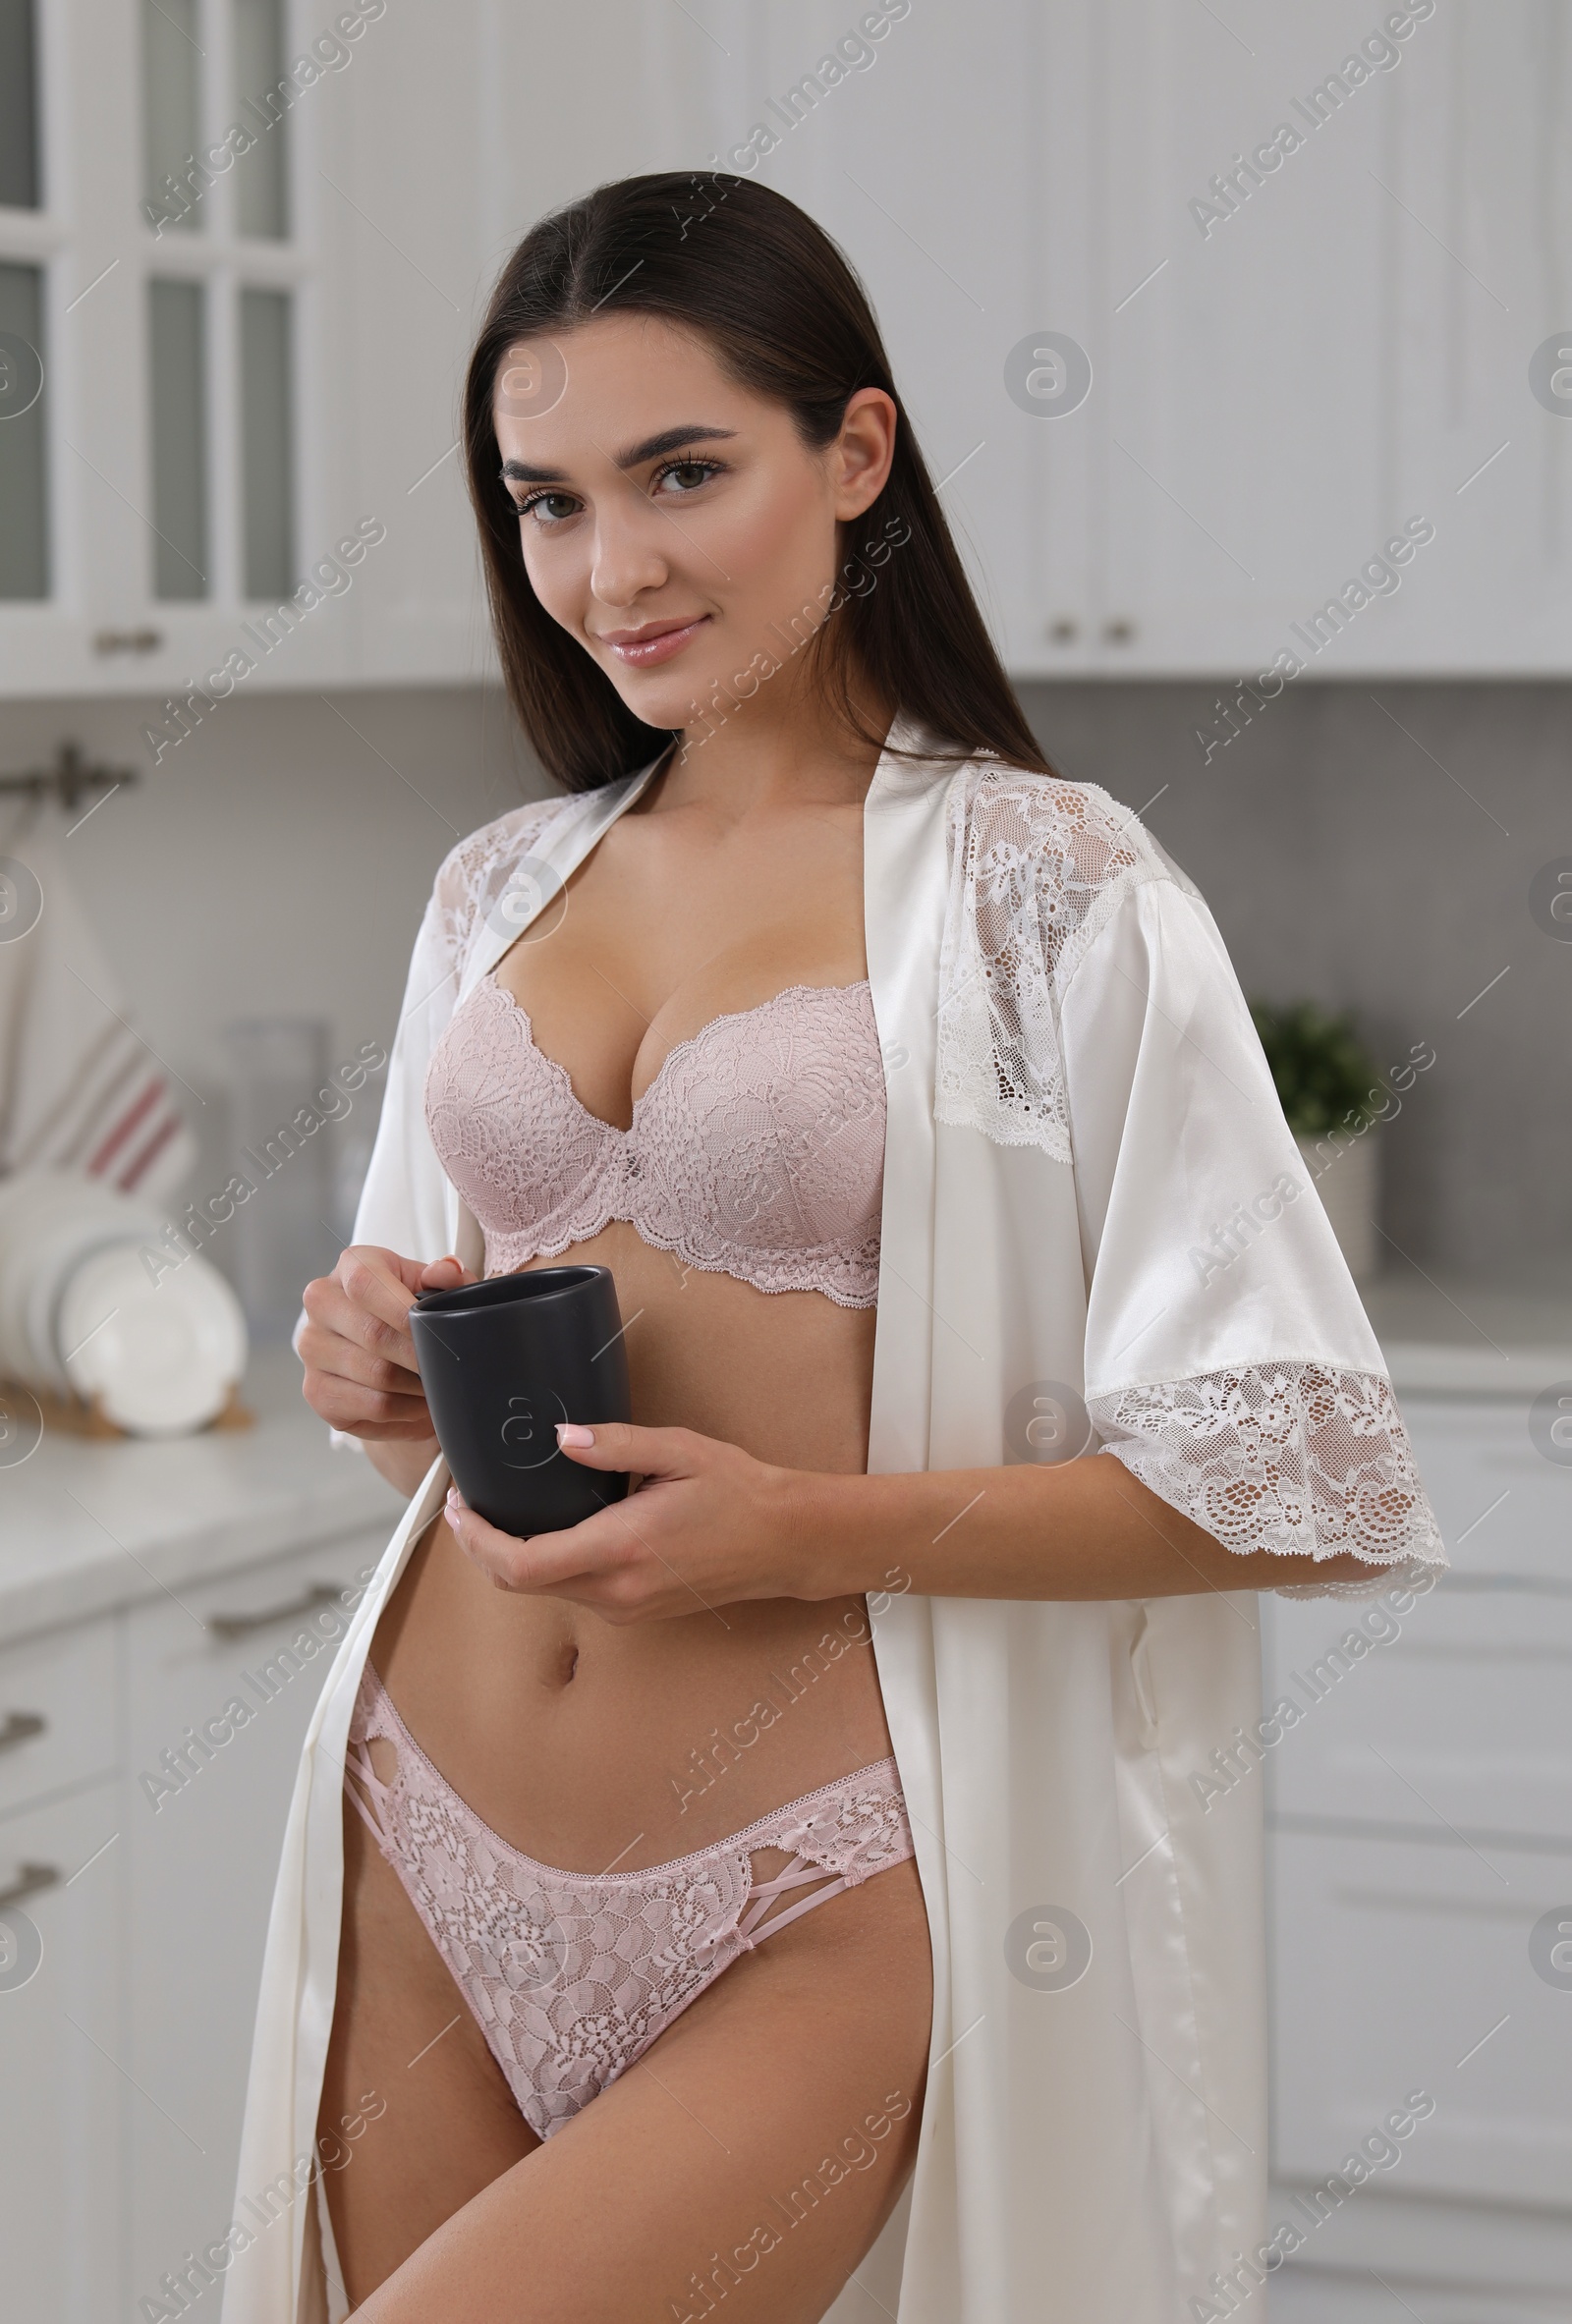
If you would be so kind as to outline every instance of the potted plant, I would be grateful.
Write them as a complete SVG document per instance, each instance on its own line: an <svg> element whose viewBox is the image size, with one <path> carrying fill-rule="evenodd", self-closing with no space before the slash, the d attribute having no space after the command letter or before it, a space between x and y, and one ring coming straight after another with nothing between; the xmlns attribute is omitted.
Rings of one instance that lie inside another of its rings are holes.
<svg viewBox="0 0 1572 2324"><path fill-rule="evenodd" d="M1287 1121L1355 1281L1366 1281L1377 1271L1379 1248L1375 1223L1379 1195L1378 1146L1375 1132L1381 1086L1369 1056L1355 1034L1351 1015L1330 1015L1309 1000L1279 1006L1253 1002L1252 1013Z"/></svg>

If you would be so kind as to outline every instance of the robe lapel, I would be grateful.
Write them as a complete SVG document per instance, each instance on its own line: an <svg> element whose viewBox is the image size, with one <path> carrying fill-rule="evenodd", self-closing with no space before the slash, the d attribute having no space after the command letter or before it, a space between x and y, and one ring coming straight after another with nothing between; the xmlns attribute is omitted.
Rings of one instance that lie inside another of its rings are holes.
<svg viewBox="0 0 1572 2324"><path fill-rule="evenodd" d="M887 1105L879 1274L868 1467L875 1473L924 1470L929 1466L935 1180L934 1099L939 967L948 878L943 827L954 763L902 761L885 751L867 797L864 820L865 924L870 985L884 1064ZM891 745L921 747L916 732L900 722L891 732Z"/></svg>
<svg viewBox="0 0 1572 2324"><path fill-rule="evenodd" d="M455 1009L463 1004L479 981L555 896L619 816L640 797L665 758L664 752L643 769L582 802L574 802L548 826L530 858L532 880L503 888L510 909L498 911L496 899L464 966ZM444 1213L449 1246L468 1270L478 1276L484 1269L483 1232L449 1178L444 1180ZM519 867L509 868L512 879Z"/></svg>

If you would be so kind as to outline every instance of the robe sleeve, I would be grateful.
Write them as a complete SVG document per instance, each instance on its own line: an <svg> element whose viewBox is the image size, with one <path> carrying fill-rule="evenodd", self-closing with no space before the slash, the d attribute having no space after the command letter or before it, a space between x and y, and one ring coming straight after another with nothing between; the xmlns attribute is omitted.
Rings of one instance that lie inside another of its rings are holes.
<svg viewBox="0 0 1572 2324"><path fill-rule="evenodd" d="M477 916L481 882L514 812L454 848L440 865L416 935L395 1035L391 1045L380 1116L350 1240L387 1248L405 1256L433 1261L448 1250L443 1170L429 1136L423 1109L424 1077L433 1050L456 1006L463 961ZM335 1449L365 1450L361 1438L330 1427L328 1436ZM291 1335L295 1351L306 1316L303 1308Z"/></svg>
<svg viewBox="0 0 1572 2324"><path fill-rule="evenodd" d="M1374 1569L1447 1562L1379 1349L1286 1117L1215 920L1191 884L1163 876L1131 884L1077 964L1060 998L1060 1030L1088 1296L1084 1378L1088 1411L1108 1454L1229 1549L1324 1561L1348 1552ZM1363 1595L1387 1583L1318 1582L1308 1577L1284 1595Z"/></svg>

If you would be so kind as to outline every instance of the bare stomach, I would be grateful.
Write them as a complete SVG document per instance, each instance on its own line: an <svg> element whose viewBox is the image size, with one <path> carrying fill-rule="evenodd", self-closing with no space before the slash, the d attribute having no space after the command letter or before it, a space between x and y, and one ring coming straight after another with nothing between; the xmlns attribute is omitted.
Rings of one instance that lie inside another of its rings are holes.
<svg viewBox="0 0 1572 2324"><path fill-rule="evenodd" d="M680 1856L739 1830L773 1808L891 1750L863 1598L751 1600L665 1621L614 1626L570 1601L504 1593L469 1561L439 1516L414 1551L376 1629L370 1656L421 1747L477 1814L515 1848L558 1869L631 1871ZM816 1292L762 1293L731 1277L689 1269L616 1223L542 1265L584 1261L611 1266L625 1322L635 1422L691 1427L780 1465L847 1472L866 1468L874 1311L842 1309Z"/></svg>

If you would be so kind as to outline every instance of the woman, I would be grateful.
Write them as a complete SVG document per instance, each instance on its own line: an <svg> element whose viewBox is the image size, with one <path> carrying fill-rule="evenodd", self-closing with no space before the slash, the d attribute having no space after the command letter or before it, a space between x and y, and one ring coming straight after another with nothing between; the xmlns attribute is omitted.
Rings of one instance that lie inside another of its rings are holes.
<svg viewBox="0 0 1572 2324"><path fill-rule="evenodd" d="M466 447L505 675L527 734L569 798L508 813L449 856L422 924L354 1245L308 1294L297 1340L311 1405L413 1499L330 1676L307 1744L269 1938L240 2184L274 2223L234 2238L226 2324L344 2313L381 2324L547 2318L987 2319L1050 2312L1158 2324L1277 2264L1264 2236L1259 1762L1263 1741L1252 1590L1382 1585L1381 1568L1442 1555L1375 1342L1288 1132L1214 924L1192 885L1126 810L1044 763L985 636L858 285L829 241L787 200L745 182L646 178L607 188L534 229L504 269L468 376ZM575 1259L615 1272L638 1425L563 1431L571 1458L638 1477L638 1493L566 1533L514 1540L447 1495L405 1317L421 1288Z"/></svg>

